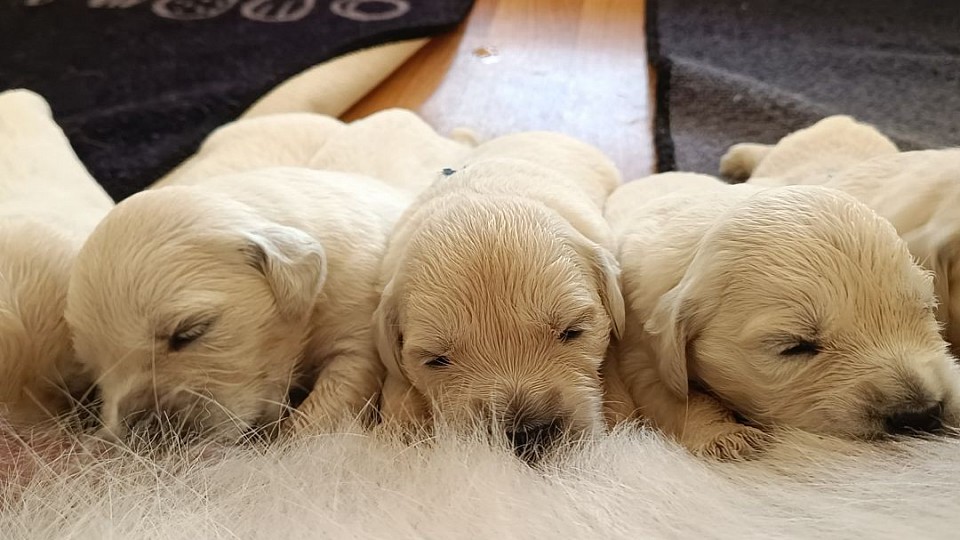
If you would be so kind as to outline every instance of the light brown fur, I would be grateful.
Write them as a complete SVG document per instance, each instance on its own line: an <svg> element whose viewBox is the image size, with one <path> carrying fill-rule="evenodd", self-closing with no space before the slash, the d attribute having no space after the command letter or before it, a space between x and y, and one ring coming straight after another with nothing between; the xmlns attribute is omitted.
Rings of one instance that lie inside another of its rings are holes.
<svg viewBox="0 0 960 540"><path fill-rule="evenodd" d="M376 316L377 344L388 371L381 407L386 423L410 427L429 423L432 411L453 422L492 420L514 434L553 425L559 431L581 433L600 428L601 393L599 371L611 335L620 331L623 310L616 263L611 254L612 238L600 212L604 198L620 182L616 170L602 154L587 145L556 134L528 133L499 138L480 145L450 176L436 181L408 210L397 226L384 261L384 292ZM428 365L439 356L448 360L450 365ZM580 331L580 335L564 340L567 331Z"/></svg>
<svg viewBox="0 0 960 540"><path fill-rule="evenodd" d="M75 361L70 333L63 316L70 271L77 252L85 237L114 204L76 157L62 131L55 123L48 105L40 96L24 89L0 93L0 413L17 427L28 427L70 411L79 396L87 391L91 381Z"/></svg>
<svg viewBox="0 0 960 540"><path fill-rule="evenodd" d="M707 176L671 173L642 179L622 187L608 200L607 215L618 238L627 313L624 335L613 353L608 371L621 390L608 403L608 418L614 422L640 415L700 455L722 458L748 457L767 447L767 428L782 426L853 437L871 437L885 435L891 415L926 410L942 402L944 422L955 426L960 419L960 374L939 335L931 277L914 264L905 246L888 223L846 194L821 187L761 188L749 185L729 186ZM752 421L753 427L737 422L734 411ZM622 387L627 388L633 402L624 402ZM816 344L813 352L803 342Z"/></svg>

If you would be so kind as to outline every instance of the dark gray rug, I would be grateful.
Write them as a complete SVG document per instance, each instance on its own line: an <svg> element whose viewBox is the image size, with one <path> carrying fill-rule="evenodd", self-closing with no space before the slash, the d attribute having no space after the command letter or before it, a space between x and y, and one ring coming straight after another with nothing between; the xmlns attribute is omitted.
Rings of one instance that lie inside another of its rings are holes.
<svg viewBox="0 0 960 540"><path fill-rule="evenodd" d="M650 55L658 74L656 136L660 171L685 170L716 174L720 157L729 145L745 141L771 143L790 132L832 114L847 114L874 124L905 149L960 146L960 0L647 0Z"/></svg>

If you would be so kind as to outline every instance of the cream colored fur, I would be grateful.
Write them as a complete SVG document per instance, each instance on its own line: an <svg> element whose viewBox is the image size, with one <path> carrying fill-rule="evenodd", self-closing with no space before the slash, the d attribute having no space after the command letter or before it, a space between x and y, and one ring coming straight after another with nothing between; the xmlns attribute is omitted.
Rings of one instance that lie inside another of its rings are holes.
<svg viewBox="0 0 960 540"><path fill-rule="evenodd" d="M448 422L495 421L513 437L551 443L563 432L587 433L601 426L599 368L611 335L620 331L623 315L617 265L611 253L613 241L600 210L606 196L620 181L613 164L595 148L558 134L532 132L501 137L480 145L446 176L439 179L406 212L395 230L384 263L384 292L376 316L377 343L387 371L381 411L388 425L428 425L431 412L439 412Z"/></svg>
<svg viewBox="0 0 960 540"><path fill-rule="evenodd" d="M144 239L161 233L164 239L183 234L181 242L194 243L209 229L226 228L222 220L233 220L238 233L260 234L261 222L243 226L232 203L240 202L268 223L281 223L308 234L315 256L312 264L326 264L326 282L320 290L290 291L294 297L276 297L277 309L294 309L308 298L315 312L309 320L276 318L266 306L249 296L258 287L251 282L220 283L210 287L230 290L239 300L234 334L228 326L221 333L236 336L234 346L217 345L217 353L197 362L195 370L172 368L157 390L174 405L154 396L154 374L141 357L155 353L139 328L141 344L132 340L117 347L96 344L109 338L112 317L91 323L89 313L78 307L77 324L85 333L86 357L117 366L99 365L97 371L112 382L104 384L108 395L107 426L122 433L123 399L131 399L134 408L193 410L190 416L207 415L202 427L234 423L241 429L280 418L286 390L300 375L321 371L315 390L292 419L291 429L322 428L343 415L356 414L377 397L381 376L369 332L371 306L377 299L370 272L377 273L387 232L409 199L469 151L468 145L439 136L414 113L393 108L349 124L329 117L305 112L246 117L212 132L196 155L152 188L189 186L217 192L211 198L194 190L138 195L125 214L99 235L100 247L89 247L90 275L75 297L98 297L107 304L115 299L98 277L114 270L101 262L116 256L139 260L128 269L130 296L121 298L117 316L125 319L134 305L144 305L147 318L159 319L158 310L168 309L167 317L177 317L179 309L197 309L176 301L177 287L215 277L196 272L195 261L216 250L208 246L187 257L172 257L160 273L152 257L135 255L173 246L139 245ZM223 405L223 415L198 409L198 398ZM160 217L137 229L141 210ZM249 269L234 259L223 266L249 274ZM378 177L387 184L334 171ZM229 368L231 354L243 360ZM168 202L178 192L182 201ZM291 255L280 251L279 261ZM153 284L151 278L170 280Z"/></svg>
<svg viewBox="0 0 960 540"><path fill-rule="evenodd" d="M205 458L187 451L159 461L123 452L97 459L84 455L34 467L33 477L22 467L23 481L0 485L0 498L6 502L0 516L0 538L23 540L124 538L150 540L329 538L464 540L551 538L592 539L794 539L847 540L851 538L948 540L955 538L960 522L955 502L960 498L960 442L954 440L865 443L797 434L783 437L762 460L721 464L697 459L652 432L624 430L534 470L512 456L512 451L469 438L457 439L444 432L414 447L356 431L306 438L286 447L207 449Z"/></svg>
<svg viewBox="0 0 960 540"><path fill-rule="evenodd" d="M898 415L943 407L939 415L951 426L960 422L960 373L938 332L932 280L914 261L892 227L865 205L838 191L816 186L765 188L749 185L728 185L707 176L668 172L626 184L611 195L605 212L618 239L627 322L606 371L612 388L607 411L612 422L640 415L698 454L732 459L756 454L768 445L768 428L782 426L852 437L883 437ZM734 412L746 417L754 426L735 421Z"/></svg>
<svg viewBox="0 0 960 540"><path fill-rule="evenodd" d="M74 402L70 395L84 392L89 382L75 361L68 328L63 319L65 298L71 265L81 243L97 222L112 207L113 202L92 178L74 154L66 137L54 121L48 104L39 96L27 90L0 92L0 260L0 414L16 425L30 425L66 412Z"/></svg>
<svg viewBox="0 0 960 540"><path fill-rule="evenodd" d="M774 146L751 143L744 143L733 146L721 159L720 170L721 175L736 180L744 180L753 177L770 179L765 185L788 185L814 183L807 179L824 176L873 157L896 154L898 150L894 143L886 138L871 126L857 122L852 117L839 115L826 118L813 127L798 131L784 138L776 152L771 152Z"/></svg>
<svg viewBox="0 0 960 540"><path fill-rule="evenodd" d="M350 123L344 123L332 117L304 112L261 116L241 119L221 127L210 135L196 154L152 187L160 187L228 173L275 166L290 166L355 173L380 179L393 186L413 192L422 191L442 169L456 163L466 155L471 146L440 136L414 113L401 109L388 109Z"/></svg>
<svg viewBox="0 0 960 540"><path fill-rule="evenodd" d="M358 415L375 398L383 375L370 332L381 255L394 222L408 202L408 195L373 179L349 174L273 167L142 192L122 202L97 227L80 252L71 281L66 314L75 331L78 356L96 376L104 400L103 423L109 433L120 437L142 412L168 414L180 424L217 436L232 436L281 419L289 389L304 375L321 372L302 413L316 425Z"/></svg>
<svg viewBox="0 0 960 540"><path fill-rule="evenodd" d="M940 303L938 317L945 327L944 333L956 353L960 352L960 212L960 149L897 152L893 143L872 127L847 117L830 117L784 138L775 146L768 147L754 168L743 168L752 185L820 184L850 193L893 224L908 244L913 255L936 276L936 290ZM724 162L728 164L748 159L741 144L730 149Z"/></svg>
<svg viewBox="0 0 960 540"><path fill-rule="evenodd" d="M425 45L429 43L429 39L423 38L389 43L353 52L314 66L288 79L255 102L241 117L246 118L294 112L308 112L338 117L359 101Z"/></svg>

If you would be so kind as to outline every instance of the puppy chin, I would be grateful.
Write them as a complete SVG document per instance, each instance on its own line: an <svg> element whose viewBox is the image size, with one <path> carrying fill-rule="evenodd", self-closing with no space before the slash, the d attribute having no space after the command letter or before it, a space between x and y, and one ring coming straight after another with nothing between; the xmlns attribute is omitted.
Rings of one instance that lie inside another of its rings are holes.
<svg viewBox="0 0 960 540"><path fill-rule="evenodd" d="M531 424L561 426L565 434L576 437L587 435L592 436L604 430L601 399L589 396L560 405L556 403L533 403L519 410L511 407L511 403L506 400L491 403L489 399L440 399L434 408L433 417L445 424L463 427L500 427L505 428L516 421Z"/></svg>
<svg viewBox="0 0 960 540"><path fill-rule="evenodd" d="M943 419L944 427L952 431L956 434L960 434L960 376L951 378L952 385L948 387L943 398Z"/></svg>
<svg viewBox="0 0 960 540"><path fill-rule="evenodd" d="M181 443L212 442L231 444L264 438L272 438L275 434L284 408L282 399L269 399L265 396L260 399L252 399L239 403L231 403L215 398L171 400L161 404L160 409L152 407L110 415L104 418L103 426L95 435L112 443L125 443L148 447L173 441Z"/></svg>
<svg viewBox="0 0 960 540"><path fill-rule="evenodd" d="M199 438L205 441L210 441L226 443L239 443L258 440L268 440L274 438L279 432L280 423L283 418L286 407L283 399L272 399L265 397L260 400L234 406L210 415L202 419L199 423Z"/></svg>

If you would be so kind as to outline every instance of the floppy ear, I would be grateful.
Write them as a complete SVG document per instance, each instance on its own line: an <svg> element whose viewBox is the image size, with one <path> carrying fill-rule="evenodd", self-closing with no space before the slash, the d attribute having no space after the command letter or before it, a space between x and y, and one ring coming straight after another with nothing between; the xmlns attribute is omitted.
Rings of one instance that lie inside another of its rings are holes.
<svg viewBox="0 0 960 540"><path fill-rule="evenodd" d="M304 232L295 228L272 224L245 234L245 244L243 250L247 257L248 264L261 273L267 281L274 295L279 311L284 318L300 319L309 315L326 279L327 269L325 253L320 243Z"/></svg>
<svg viewBox="0 0 960 540"><path fill-rule="evenodd" d="M953 231L945 231L931 224L904 236L910 251L916 260L935 275L934 281L935 293L941 307L937 311L938 319L943 323L949 322L950 284L951 276L956 270L956 266L960 257L960 233Z"/></svg>
<svg viewBox="0 0 960 540"><path fill-rule="evenodd" d="M381 417L386 424L396 424L402 427L410 428L423 422L429 414L429 408L423 395L410 383L402 364L402 348L403 340L399 317L399 299L397 295L395 281L391 280L385 287L374 315L373 334L380 358L387 370L387 374L381 391L380 404Z"/></svg>
<svg viewBox="0 0 960 540"><path fill-rule="evenodd" d="M391 279L384 288L378 305L374 313L373 334L376 346L381 360L388 371L388 375L406 378L401 366L402 337L399 319L399 300L396 295L395 281Z"/></svg>
<svg viewBox="0 0 960 540"><path fill-rule="evenodd" d="M682 399L687 397L689 386L687 347L689 340L689 315L686 311L683 291L684 283L682 282L661 297L645 325L645 330L652 336L654 352L657 356L659 374L663 383L673 394Z"/></svg>
<svg viewBox="0 0 960 540"><path fill-rule="evenodd" d="M574 242L577 252L587 263L591 275L603 305L612 323L611 331L614 338L620 338L623 332L625 324L625 310L624 301L620 285L620 267L618 261L608 250L580 235L576 235Z"/></svg>

